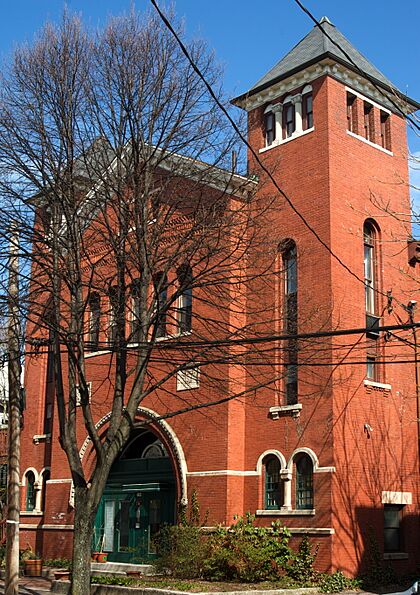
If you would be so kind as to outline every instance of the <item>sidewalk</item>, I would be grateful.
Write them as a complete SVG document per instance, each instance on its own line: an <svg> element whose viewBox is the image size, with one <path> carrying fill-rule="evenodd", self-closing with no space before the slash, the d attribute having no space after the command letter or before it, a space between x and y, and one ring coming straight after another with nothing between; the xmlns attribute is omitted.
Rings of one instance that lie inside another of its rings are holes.
<svg viewBox="0 0 420 595"><path fill-rule="evenodd" d="M19 578L19 594L24 595L34 595L51 592L51 588L52 580L42 577L29 577L23 576ZM0 594L4 595L4 581L0 579Z"/></svg>

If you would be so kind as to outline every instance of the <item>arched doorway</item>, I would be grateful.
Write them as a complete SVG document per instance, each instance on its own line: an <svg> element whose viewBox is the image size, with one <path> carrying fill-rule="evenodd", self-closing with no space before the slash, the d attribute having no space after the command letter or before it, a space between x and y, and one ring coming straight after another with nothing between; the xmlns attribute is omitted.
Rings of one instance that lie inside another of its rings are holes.
<svg viewBox="0 0 420 595"><path fill-rule="evenodd" d="M154 537L162 525L175 522L175 478L170 459L164 446L157 436L149 430L141 429L134 431L128 443L111 469L104 493L97 513L93 546L95 550L107 552L109 561L124 562L136 562L145 561L156 556Z"/></svg>

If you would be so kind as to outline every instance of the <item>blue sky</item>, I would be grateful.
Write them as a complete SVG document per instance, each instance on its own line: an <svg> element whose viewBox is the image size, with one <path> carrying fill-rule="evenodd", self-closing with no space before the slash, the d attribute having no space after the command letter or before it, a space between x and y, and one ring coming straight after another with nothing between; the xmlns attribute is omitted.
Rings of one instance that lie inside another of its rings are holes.
<svg viewBox="0 0 420 595"><path fill-rule="evenodd" d="M258 2L246 0L176 0L175 7L177 14L185 19L186 36L205 38L225 69L225 89L232 97L248 89L311 29L313 24L293 0L266 0ZM403 91L420 102L419 50L418 31L420 19L420 0L404 0L397 5L389 0L354 0L350 3L333 0L304 0L304 4L318 18L327 15L330 19L353 44L360 51ZM59 18L65 3L61 0L7 0L3 4L2 17L0 21L0 54L7 55L17 43L32 39L34 34L46 20L55 20ZM131 0L67 0L67 6L71 11L80 12L88 23L93 26L102 25L109 14L117 14L130 9ZM420 137L409 131L409 145L412 152L420 155ZM136 0L135 5L140 11L149 6L148 0ZM414 181L420 187L420 170Z"/></svg>

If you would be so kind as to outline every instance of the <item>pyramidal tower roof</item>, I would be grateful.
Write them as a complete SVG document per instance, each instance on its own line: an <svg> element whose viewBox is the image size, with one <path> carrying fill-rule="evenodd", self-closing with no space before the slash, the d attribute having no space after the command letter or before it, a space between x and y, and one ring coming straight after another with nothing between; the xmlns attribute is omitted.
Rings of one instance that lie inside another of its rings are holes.
<svg viewBox="0 0 420 595"><path fill-rule="evenodd" d="M235 103L253 95L321 60L329 58L366 78L374 83L394 92L401 96L403 95L382 72L377 69L372 63L357 50L325 15L319 22L319 26L315 25L309 33L296 45L246 93L232 101ZM417 108L420 104L407 98L407 101Z"/></svg>

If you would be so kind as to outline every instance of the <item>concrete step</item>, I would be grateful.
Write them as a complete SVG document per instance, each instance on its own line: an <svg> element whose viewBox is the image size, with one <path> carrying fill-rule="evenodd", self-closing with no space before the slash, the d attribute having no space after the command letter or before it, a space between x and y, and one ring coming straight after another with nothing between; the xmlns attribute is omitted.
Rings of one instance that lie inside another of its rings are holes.
<svg viewBox="0 0 420 595"><path fill-rule="evenodd" d="M148 575L148 576L156 574L155 567L151 564L135 564L129 563L109 562L101 563L95 562L91 562L91 569L92 575L96 576L102 574L126 575L127 571L131 571L138 572L144 575Z"/></svg>

